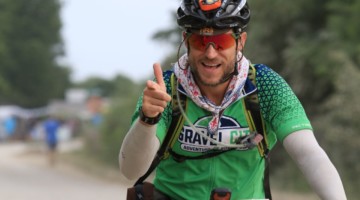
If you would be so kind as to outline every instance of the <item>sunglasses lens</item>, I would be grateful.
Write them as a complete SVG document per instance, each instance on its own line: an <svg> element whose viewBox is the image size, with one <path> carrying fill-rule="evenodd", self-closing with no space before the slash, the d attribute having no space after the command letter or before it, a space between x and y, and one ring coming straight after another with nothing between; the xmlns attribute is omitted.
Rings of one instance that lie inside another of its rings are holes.
<svg viewBox="0 0 360 200"><path fill-rule="evenodd" d="M205 51L209 44L213 44L216 50L222 50L227 49L235 45L235 38L231 35L233 34L223 34L212 36L204 36L195 34L191 34L188 40L190 45L194 48L198 50Z"/></svg>

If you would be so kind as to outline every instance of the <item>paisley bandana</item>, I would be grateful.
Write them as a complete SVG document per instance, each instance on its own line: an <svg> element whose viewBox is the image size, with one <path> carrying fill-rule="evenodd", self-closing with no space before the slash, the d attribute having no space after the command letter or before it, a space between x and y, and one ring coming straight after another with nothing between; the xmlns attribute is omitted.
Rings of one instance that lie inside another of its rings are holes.
<svg viewBox="0 0 360 200"><path fill-rule="evenodd" d="M179 62L175 64L174 68L174 72L177 77L179 82L182 86L186 92L186 95L192 99L198 106L212 113L212 118L208 125L208 131L212 134L216 134L219 126L220 116L220 112L226 108L231 104L239 99L243 98L246 94L243 90L247 77L249 68L249 61L240 53L236 56L238 61L242 56L242 58L237 64L238 75L232 77L231 80L221 104L217 106L206 97L202 95L200 90L195 81L189 67L187 54L183 55L179 60Z"/></svg>

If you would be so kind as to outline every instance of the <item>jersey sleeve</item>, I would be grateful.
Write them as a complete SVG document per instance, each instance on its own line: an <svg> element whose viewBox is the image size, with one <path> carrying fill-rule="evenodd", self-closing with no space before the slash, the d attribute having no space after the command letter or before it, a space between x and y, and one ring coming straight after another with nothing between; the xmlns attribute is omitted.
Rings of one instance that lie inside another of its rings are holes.
<svg viewBox="0 0 360 200"><path fill-rule="evenodd" d="M157 125L157 132L156 134L161 144L163 140L166 134L166 133L171 121L172 110L171 103L169 102L166 107L163 113L162 114L161 118ZM163 73L164 81L166 85L167 93L171 95L171 83L170 79L172 72L173 71L167 71ZM134 113L132 117L132 121L131 124L133 124L135 120L139 117L139 109L142 104L143 98L143 93L142 93L137 102L136 108Z"/></svg>
<svg viewBox="0 0 360 200"><path fill-rule="evenodd" d="M272 127L270 127L275 133L277 138L282 142L285 137L291 133L295 131L306 129L312 129L310 122L307 117L304 109L299 100L290 87L282 77L268 67L264 65L256 65L256 84L258 88L259 99L260 103L260 108L265 121Z"/></svg>

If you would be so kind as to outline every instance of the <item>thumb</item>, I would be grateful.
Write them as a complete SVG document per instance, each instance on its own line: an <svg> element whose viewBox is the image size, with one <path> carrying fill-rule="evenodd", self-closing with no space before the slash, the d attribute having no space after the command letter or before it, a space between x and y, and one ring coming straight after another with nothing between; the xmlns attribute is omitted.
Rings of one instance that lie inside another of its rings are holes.
<svg viewBox="0 0 360 200"><path fill-rule="evenodd" d="M154 63L153 68L155 77L158 84L162 90L166 90L166 88L163 78L163 74L162 69L159 63Z"/></svg>

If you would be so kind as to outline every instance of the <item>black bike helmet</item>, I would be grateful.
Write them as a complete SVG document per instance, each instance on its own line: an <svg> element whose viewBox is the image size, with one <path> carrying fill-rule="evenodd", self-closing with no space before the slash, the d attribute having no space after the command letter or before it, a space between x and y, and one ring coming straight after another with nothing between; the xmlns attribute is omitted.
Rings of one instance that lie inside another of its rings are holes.
<svg viewBox="0 0 360 200"><path fill-rule="evenodd" d="M177 11L177 21L179 26L185 29L201 29L207 27L211 27L217 29L238 29L243 30L247 25L250 19L250 10L246 1L247 0L182 0L181 4Z"/></svg>

